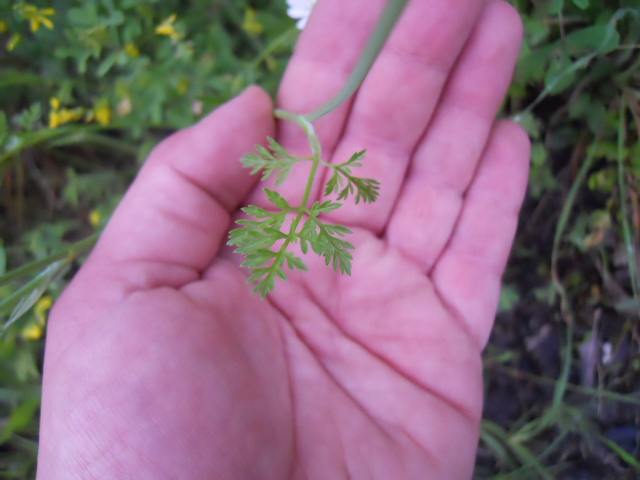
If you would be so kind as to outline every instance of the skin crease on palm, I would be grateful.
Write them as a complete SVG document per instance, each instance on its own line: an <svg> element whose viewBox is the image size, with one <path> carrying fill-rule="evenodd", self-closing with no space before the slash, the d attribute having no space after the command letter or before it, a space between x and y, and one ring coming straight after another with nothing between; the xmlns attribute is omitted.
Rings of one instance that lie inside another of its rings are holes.
<svg viewBox="0 0 640 480"><path fill-rule="evenodd" d="M305 258L310 272L294 274L264 301L252 294L239 258L223 245L239 206L265 202L258 179L242 168L238 159L271 134L292 152L306 152L305 137L297 125L274 124L271 102L265 92L254 86L192 127L166 138L153 152L108 225L99 243L51 313L46 347L38 479L439 479L468 479L472 475L483 402L481 356L494 320L502 273L508 257L527 180L529 143L522 129L511 122L494 120L511 78L523 31L517 13L503 0L412 0L370 73L353 100L317 122L326 160L343 161L365 147L369 152L359 175L381 180L381 197L374 205L345 205L330 217L355 231L349 239L355 246L352 277L341 277L312 255ZM278 106L294 112L307 113L330 98L344 83L384 5L383 0L320 0L297 46L279 93ZM307 172L297 169L279 191L292 202L300 198ZM311 199L321 198L319 181Z"/></svg>

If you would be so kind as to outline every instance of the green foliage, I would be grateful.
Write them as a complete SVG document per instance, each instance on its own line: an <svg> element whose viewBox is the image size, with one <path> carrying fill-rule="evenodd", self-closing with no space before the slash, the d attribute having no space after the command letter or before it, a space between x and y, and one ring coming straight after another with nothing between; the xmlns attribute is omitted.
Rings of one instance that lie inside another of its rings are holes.
<svg viewBox="0 0 640 480"><path fill-rule="evenodd" d="M312 161L312 158L307 159L294 157L288 154L284 148L276 142L273 138L269 137L268 140L270 150L260 145L257 145L258 154L250 153L242 157L241 161L246 168L252 168L251 175L255 174L261 171L263 172L261 180L267 180L272 174L276 173L276 186L280 185L285 181L289 174L294 163L301 161L308 160Z"/></svg>
<svg viewBox="0 0 640 480"><path fill-rule="evenodd" d="M640 165L640 16L637 0L511 0L525 20L525 40L504 111L527 129L533 142L530 188L500 304L501 311L486 357L487 400L475 478L637 478L637 386L640 382L637 283ZM64 288L151 147L167 133L194 122L250 84L258 83L274 94L297 34L283 1L75 0L0 1L0 235L0 313L5 330L0 342L0 477L25 479L34 477L41 375L42 327L48 306ZM262 294L275 286L275 279L306 268L299 254L314 252L333 268L348 273L351 257L347 231L324 220L346 198L373 202L380 186L352 176L361 159L359 152L341 165L317 164L333 170L324 192L336 199L292 205L274 190L266 191L266 207L246 206L247 217L233 235ZM280 185L298 163L313 164L314 158L296 158L272 143L243 159L245 166ZM632 429L634 441L621 434Z"/></svg>
<svg viewBox="0 0 640 480"><path fill-rule="evenodd" d="M0 478L33 478L37 445L37 427L44 328L47 310L75 272L152 146L170 132L195 122L251 84L258 83L274 94L298 31L285 12L286 4L278 0L254 1L104 0L21 0L0 2L0 212L0 388Z"/></svg>
<svg viewBox="0 0 640 480"><path fill-rule="evenodd" d="M356 193L355 203L358 204L360 200L366 203L372 203L378 198L379 194L380 183L376 180L367 178L359 178L352 175L352 168L362 166L361 160L364 158L366 151L362 151L356 153L346 162L331 167L334 171L324 190L325 196L336 192L338 195L338 200L346 200L350 194Z"/></svg>
<svg viewBox="0 0 640 480"><path fill-rule="evenodd" d="M276 187L284 182L295 164L309 161L313 163L302 202L297 206L292 206L278 191L263 189L270 204L269 210L253 205L243 208L243 212L256 220L243 219L236 222L241 227L230 231L228 244L236 247L236 252L247 257L241 265L250 269L249 282L257 282L254 291L264 297L275 288L275 278L286 280L287 276L285 269L307 271L302 259L287 249L297 244L302 254L307 254L310 249L325 260L325 265L350 276L352 255L349 251L354 246L342 238L353 232L344 226L323 222L322 216L339 208L343 205L329 200L314 203L308 208L309 195L320 165L333 170L333 174L324 188L325 196L337 192L339 200L346 200L355 193L355 202L374 202L379 194L379 182L372 179L355 177L351 169L361 166L365 152L358 152L343 164L332 164L322 161L319 141L311 125L301 117L293 116L292 120L297 121L306 132L314 155L310 158L293 156L272 138L268 139L270 150L257 145L258 153L251 153L242 158L243 166L252 169L251 175L262 171L262 181L275 174ZM284 226L288 218L292 220L288 228Z"/></svg>
<svg viewBox="0 0 640 480"><path fill-rule="evenodd" d="M283 67L282 53L289 50L295 31L278 2L267 2L256 15L258 30L246 31L242 16L248 8L247 2L196 2L187 6L175 0L166 2L133 0L124 2L89 0L56 2L55 14L46 16L52 24L51 30L42 24L35 32L24 17L24 8L31 4L6 2L0 4L0 16L12 38L18 38L2 61L0 80L0 99L7 114L14 117L24 107L13 99L29 98L33 103L25 108L41 108L53 98L60 102L62 113L77 112L73 123L81 123L87 118L101 127L118 128L135 139L144 135L149 126L175 129L191 124L203 113L209 111L256 81L274 91ZM26 146L47 141L53 135L28 135L34 128L15 128L13 146L2 159L7 162ZM52 123L52 108L43 112L48 119L33 113L30 126L44 128ZM96 131L87 125L82 130Z"/></svg>
<svg viewBox="0 0 640 480"><path fill-rule="evenodd" d="M486 407L476 478L636 478L638 474L636 426L638 370L633 368L638 358L637 326L639 319L637 256L640 225L637 190L640 180L637 169L640 128L640 10L636 1L564 0L537 2L512 1L524 16L525 39L507 104L507 112L529 132L533 144L530 187L513 256L505 277L509 287L503 296L495 333L486 355L488 383ZM634 430L635 441L624 440L619 431Z"/></svg>
<svg viewBox="0 0 640 480"><path fill-rule="evenodd" d="M298 31L284 13L284 5L276 1L262 2L259 8L245 1L181 2L89 0L81 2L72 0L55 2L55 10L47 1L0 2L0 45L5 52L0 58L0 176L6 220L0 223L5 244L4 251L9 268L33 263L45 270L56 263L57 254L103 226L148 150L169 131L186 126L244 89L248 85L257 82L274 92ZM29 290L27 276L5 284L9 296ZM43 282L58 290L65 283L64 274ZM6 320L14 318L5 303ZM39 287L43 295L48 287Z"/></svg>

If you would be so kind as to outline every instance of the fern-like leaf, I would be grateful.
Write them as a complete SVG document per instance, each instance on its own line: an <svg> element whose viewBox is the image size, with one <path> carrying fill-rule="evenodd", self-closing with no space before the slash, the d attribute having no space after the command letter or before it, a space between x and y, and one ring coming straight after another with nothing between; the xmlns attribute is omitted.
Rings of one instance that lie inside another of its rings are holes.
<svg viewBox="0 0 640 480"><path fill-rule="evenodd" d="M353 175L352 168L362 166L361 160L364 159L366 151L361 151L354 154L347 162L337 165L329 165L333 170L333 174L325 186L324 194L328 195L333 193L338 195L337 200L346 200L351 195L356 194L355 203L358 204L361 200L365 203L372 203L376 201L379 195L380 183L374 179L357 177Z"/></svg>
<svg viewBox="0 0 640 480"><path fill-rule="evenodd" d="M299 158L292 156L276 141L272 138L268 136L269 149L259 145L255 146L258 153L250 153L241 158L242 165L251 169L250 174L255 174L262 171L262 175L261 180L265 180L275 174L276 178L276 187L284 182L288 176L293 165L298 162L308 160L304 158Z"/></svg>

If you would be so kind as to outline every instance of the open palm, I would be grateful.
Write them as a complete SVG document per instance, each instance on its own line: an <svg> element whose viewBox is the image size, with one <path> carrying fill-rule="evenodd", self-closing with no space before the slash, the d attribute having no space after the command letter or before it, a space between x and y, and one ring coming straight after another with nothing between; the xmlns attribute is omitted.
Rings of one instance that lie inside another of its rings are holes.
<svg viewBox="0 0 640 480"><path fill-rule="evenodd" d="M487 340L526 182L529 141L517 125L493 120L507 87L518 50L522 27L512 8L500 0L413 0L354 101L319 121L317 125L327 160L345 161L353 152L368 148L363 174L382 181L381 198L373 205L346 205L331 217L354 230L353 276L345 278L325 267L321 258L307 257L309 272L293 275L265 300L253 295L237 256L224 246L228 229L240 205L263 202L261 189L236 160L275 131L269 98L255 86L196 125L172 136L156 148L110 222L96 248L52 312L48 333L38 478L233 479L464 479L472 474L482 404L481 351ZM344 82L384 2L324 0L318 4L283 81L279 106L295 112L308 112L328 99ZM296 126L280 125L276 136L291 151L307 149ZM280 191L294 200L305 172L295 171Z"/></svg>

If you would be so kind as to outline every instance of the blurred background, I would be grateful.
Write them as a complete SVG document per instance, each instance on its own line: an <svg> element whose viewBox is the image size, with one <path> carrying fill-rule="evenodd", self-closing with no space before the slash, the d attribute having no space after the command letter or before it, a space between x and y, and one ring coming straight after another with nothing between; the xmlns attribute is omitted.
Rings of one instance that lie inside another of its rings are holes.
<svg viewBox="0 0 640 480"><path fill-rule="evenodd" d="M533 141L531 178L514 250L505 276L497 323L485 354L486 399L475 479L634 479L640 477L640 324L638 238L640 231L639 177L640 173L640 7L637 0L511 0L523 17L526 33L518 68L501 114L522 123ZM41 366L48 309L75 272L151 148L166 135L192 123L251 84L259 83L274 95L298 34L294 19L287 17L285 0L29 0L0 1L0 330L0 478L33 479L38 443Z"/></svg>

